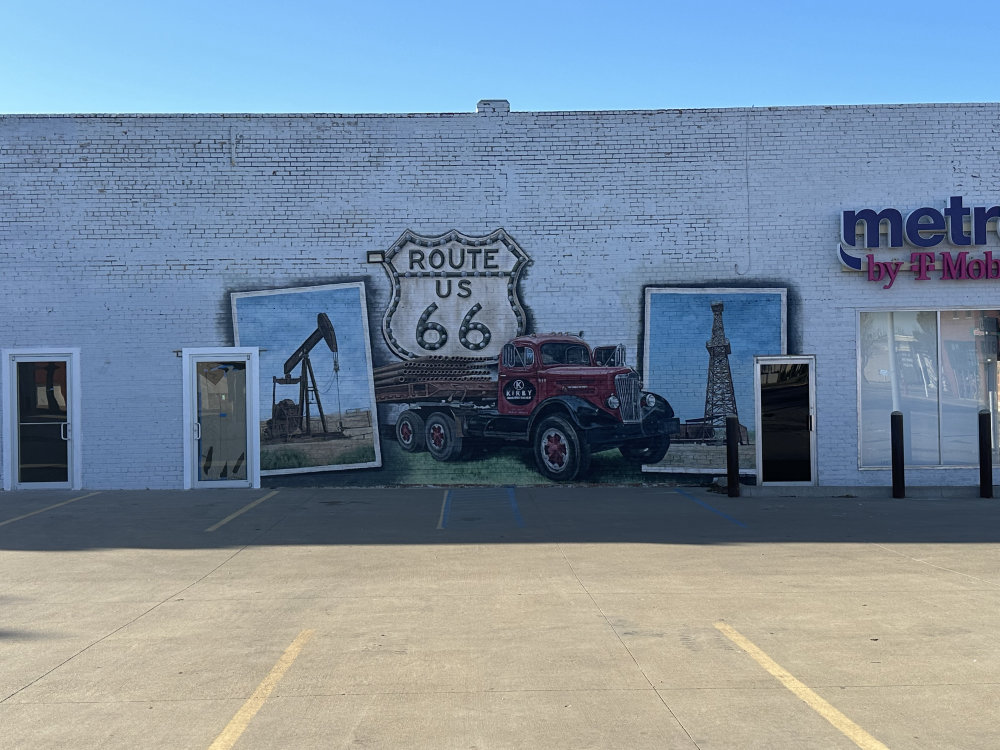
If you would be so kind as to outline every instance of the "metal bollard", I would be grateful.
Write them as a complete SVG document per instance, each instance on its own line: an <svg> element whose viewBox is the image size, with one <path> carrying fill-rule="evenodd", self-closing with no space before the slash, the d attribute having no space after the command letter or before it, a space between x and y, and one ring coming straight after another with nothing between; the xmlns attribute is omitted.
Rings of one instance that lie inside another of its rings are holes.
<svg viewBox="0 0 1000 750"><path fill-rule="evenodd" d="M739 472L739 446L740 434L738 418L734 415L727 415L726 420L727 489L729 497L740 497Z"/></svg>
<svg viewBox="0 0 1000 750"><path fill-rule="evenodd" d="M905 498L905 492L903 424L903 416L901 412L894 410L891 414L891 454L892 476L892 498Z"/></svg>
<svg viewBox="0 0 1000 750"><path fill-rule="evenodd" d="M980 472L980 498L993 498L992 463L992 434L991 413L986 410L980 410L978 417L979 458Z"/></svg>

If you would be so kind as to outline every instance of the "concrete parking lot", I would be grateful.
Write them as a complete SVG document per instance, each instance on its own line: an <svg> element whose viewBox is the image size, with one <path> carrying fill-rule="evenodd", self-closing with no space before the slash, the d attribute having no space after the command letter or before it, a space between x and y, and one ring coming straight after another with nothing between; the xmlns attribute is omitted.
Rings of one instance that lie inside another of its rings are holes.
<svg viewBox="0 0 1000 750"><path fill-rule="evenodd" d="M0 748L795 748L995 748L1000 746L1000 501L975 499L976 492L904 500L775 492L736 499L694 487L560 488L345 489L289 488L246 491L0 492Z"/></svg>

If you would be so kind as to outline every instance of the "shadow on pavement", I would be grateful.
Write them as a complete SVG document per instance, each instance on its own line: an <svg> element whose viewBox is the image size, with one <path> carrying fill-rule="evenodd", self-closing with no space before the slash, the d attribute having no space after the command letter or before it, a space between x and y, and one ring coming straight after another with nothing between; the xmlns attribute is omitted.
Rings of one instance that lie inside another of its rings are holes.
<svg viewBox="0 0 1000 750"><path fill-rule="evenodd" d="M843 497L729 497L697 487L597 488L593 487L356 489L285 488L248 509L248 505L270 494L269 490L161 491L106 491L52 508L85 493L51 492L0 492L0 550L69 550L115 548L182 549L233 548L257 545L452 545L457 544L618 543L718 545L763 542L895 543L995 543L1000 541L1000 501L969 498L878 499Z"/></svg>

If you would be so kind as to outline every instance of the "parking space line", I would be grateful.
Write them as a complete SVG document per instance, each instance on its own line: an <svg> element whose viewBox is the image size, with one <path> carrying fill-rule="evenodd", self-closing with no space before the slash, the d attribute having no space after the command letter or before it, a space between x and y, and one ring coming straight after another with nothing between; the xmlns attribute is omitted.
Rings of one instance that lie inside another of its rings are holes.
<svg viewBox="0 0 1000 750"><path fill-rule="evenodd" d="M507 491L513 513L518 527L524 528L523 519L519 511L515 495L515 491L513 487L506 487Z"/></svg>
<svg viewBox="0 0 1000 750"><path fill-rule="evenodd" d="M253 508L259 504L278 494L279 490L274 490L231 514L217 523L205 529L205 532L213 532L225 524Z"/></svg>
<svg viewBox="0 0 1000 750"><path fill-rule="evenodd" d="M737 631L726 623L718 622L714 626L731 641L745 652L796 696L856 744L861 750L888 750L887 746L877 740L775 662L763 651Z"/></svg>
<svg viewBox="0 0 1000 750"><path fill-rule="evenodd" d="M724 518L734 524L742 528L747 528L746 524L711 506L703 502L694 496L680 489L675 489L675 492L691 500L700 506Z"/></svg>
<svg viewBox="0 0 1000 750"><path fill-rule="evenodd" d="M450 509L450 503L452 491L450 490L445 491L442 503L441 511L437 527L437 530L441 530L445 528L449 509Z"/></svg>
<svg viewBox="0 0 1000 750"><path fill-rule="evenodd" d="M436 529L441 530L452 528L467 528L471 525L478 525L482 528L508 525L511 517L518 528L524 528L525 524L517 503L514 486L504 487L474 487L445 490ZM458 516L452 520L452 512L457 512Z"/></svg>
<svg viewBox="0 0 1000 750"><path fill-rule="evenodd" d="M306 643L315 632L308 629L302 631L285 652L248 700L243 705L222 732L210 746L208 750L228 750L233 747L297 657Z"/></svg>
<svg viewBox="0 0 1000 750"><path fill-rule="evenodd" d="M64 506L68 504L100 494L99 490L87 494L54 504L20 516L0 522L0 527L13 523L58 507Z"/></svg>

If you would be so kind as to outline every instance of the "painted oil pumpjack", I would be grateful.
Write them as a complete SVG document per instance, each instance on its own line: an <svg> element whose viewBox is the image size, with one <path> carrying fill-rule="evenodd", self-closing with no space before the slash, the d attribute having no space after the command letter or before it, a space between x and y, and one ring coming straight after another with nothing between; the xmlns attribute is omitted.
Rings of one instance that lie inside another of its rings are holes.
<svg viewBox="0 0 1000 750"><path fill-rule="evenodd" d="M318 437L328 438L345 435L340 407L339 364L339 353L335 330L327 314L322 312L317 315L317 328L295 351L283 364L283 377L273 376L272 401L272 415L266 426L265 439L271 442ZM322 340L332 353L334 378L336 382L338 423L337 430L329 430L327 416L324 412L317 380L310 357L311 352ZM299 385L298 402L291 399L277 400L277 385ZM321 432L313 432L312 413L313 404L318 414L321 427ZM295 375L295 369L299 367L299 374Z"/></svg>

